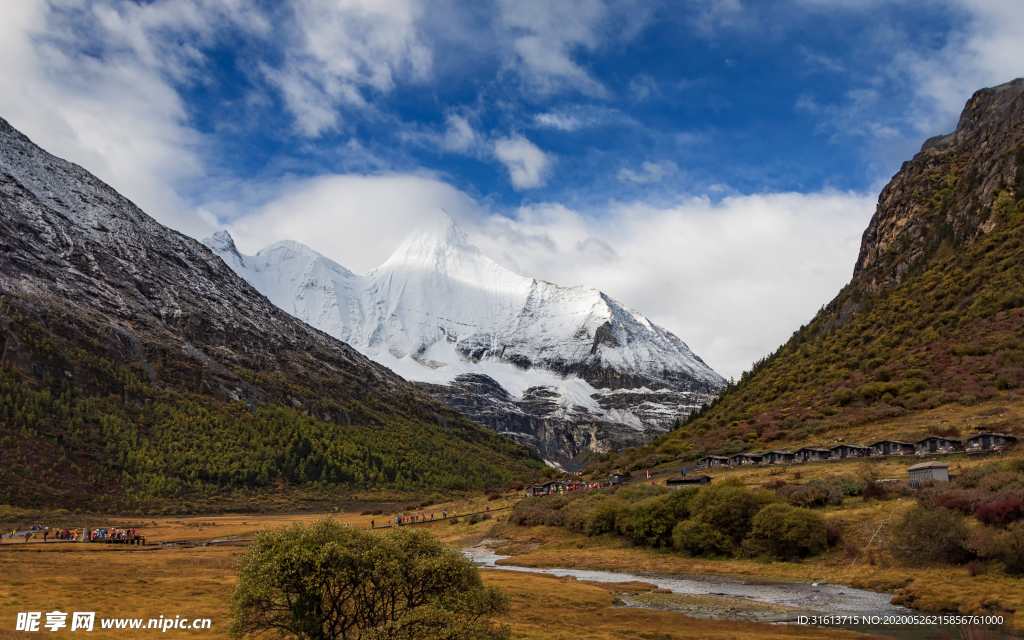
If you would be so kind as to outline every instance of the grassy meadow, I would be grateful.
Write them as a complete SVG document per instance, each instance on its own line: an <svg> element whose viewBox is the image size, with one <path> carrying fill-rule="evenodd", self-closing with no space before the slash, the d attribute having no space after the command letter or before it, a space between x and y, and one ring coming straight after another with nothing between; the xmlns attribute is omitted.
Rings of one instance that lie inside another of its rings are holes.
<svg viewBox="0 0 1024 640"><path fill-rule="evenodd" d="M0 555L0 640L25 637L14 629L18 611L97 611L97 617L152 617L180 615L191 618L210 618L214 623L209 631L167 630L165 637L228 638L228 594L236 579L236 564L245 547L244 543L203 546L158 547L68 543L3 542ZM675 612L615 607L617 594L653 592L654 586L641 583L611 584L586 583L569 578L483 570L484 583L502 588L511 598L511 610L505 621L511 625L514 638L533 639L562 638L606 640L625 637L735 639L854 637L858 634L786 626L693 619ZM124 521L117 524L139 527L152 543L166 540L199 542L228 538L250 538L260 527L281 527L297 520L310 521L318 515L226 516L150 520L148 524ZM439 521L424 525L448 543L456 545L476 543L491 534L492 529L505 523L499 502L480 499L441 506L464 513L492 507L496 517L474 524ZM132 631L98 629L89 635L100 640L132 637ZM337 520L358 527L368 527L372 517L341 513Z"/></svg>

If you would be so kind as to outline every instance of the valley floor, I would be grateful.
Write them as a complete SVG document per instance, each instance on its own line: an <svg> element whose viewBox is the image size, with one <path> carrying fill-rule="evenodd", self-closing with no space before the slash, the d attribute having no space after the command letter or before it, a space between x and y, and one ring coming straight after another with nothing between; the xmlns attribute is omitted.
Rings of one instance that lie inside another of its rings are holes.
<svg viewBox="0 0 1024 640"><path fill-rule="evenodd" d="M236 561L259 528L284 526L295 521L309 521L323 514L297 514L114 518L108 525L140 529L149 544L143 547L81 543L1 542L0 554L0 639L23 637L14 631L18 611L97 611L97 617L166 617L211 618L212 631L168 631L169 637L227 638L229 591L236 579ZM686 558L675 553L637 547L622 539L607 535L590 538L556 527L518 527L505 520L517 497L489 500L484 496L421 508L419 512L434 513L436 520L422 525L451 547L466 548L485 542L498 554L514 556L503 562L526 567L553 567L658 574L704 574L750 579L808 582L826 581L890 594L925 611L1024 611L1024 581L997 571L971 578L965 566L938 566L910 569L891 563L884 555L861 557L856 564L839 549L801 563ZM568 578L484 569L485 582L502 587L512 598L512 613L507 617L515 638L761 638L854 636L846 631L691 618L675 611L621 607L622 600L658 607L658 600L668 598L649 584L588 583ZM883 520L914 501L868 501L852 498L838 509L847 520L848 537L862 547ZM783 468L786 474L852 473L857 461ZM778 477L778 468L721 470L721 474L740 474L753 485ZM352 527L369 528L372 519L380 527L388 517L340 513L334 516ZM97 630L91 637L127 638L132 632ZM441 510L462 515L458 524L441 519ZM481 521L470 524L464 514L483 513ZM1020 621L1013 622L1018 633L1024 629ZM176 541L178 546L155 546ZM0 523L9 532L12 523Z"/></svg>
<svg viewBox="0 0 1024 640"><path fill-rule="evenodd" d="M98 618L154 618L163 617L211 618L210 631L172 630L160 634L169 637L227 638L228 612L227 596L236 579L236 565L245 543L170 547L70 543L4 542L0 547L0 640L21 638L24 634L14 631L18 611L95 611ZM487 585L499 586L512 597L512 609L507 619L515 638L613 639L626 637L659 638L811 638L858 637L853 633L746 622L699 620L675 612L616 607L616 599L623 593L650 593L654 587L644 584L599 584L546 576L486 570L482 574ZM151 544L167 540L199 542L229 538L249 539L260 526L278 527L296 520L312 520L315 516L229 516L122 523L143 530ZM463 522L453 527L442 521L428 526L442 538L452 542L483 537L495 522L485 519L474 526ZM99 629L98 623L89 637L119 639L134 637L133 631ZM371 517L341 514L339 519L353 526L368 527Z"/></svg>

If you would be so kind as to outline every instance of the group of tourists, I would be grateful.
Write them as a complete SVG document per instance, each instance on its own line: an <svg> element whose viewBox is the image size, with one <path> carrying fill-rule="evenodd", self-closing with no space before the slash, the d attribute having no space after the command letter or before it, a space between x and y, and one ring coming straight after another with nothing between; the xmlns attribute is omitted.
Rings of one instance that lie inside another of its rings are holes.
<svg viewBox="0 0 1024 640"><path fill-rule="evenodd" d="M108 529L94 529L88 536L89 541L97 542L130 543L139 539L136 529L120 528L110 528Z"/></svg>
<svg viewBox="0 0 1024 640"><path fill-rule="evenodd" d="M435 521L435 515L432 511L430 514L425 513L410 515L399 515L387 520L387 525L382 526L402 526L411 524ZM442 518L447 519L447 510L442 510ZM371 529L376 528L375 520L371 520Z"/></svg>
<svg viewBox="0 0 1024 640"><path fill-rule="evenodd" d="M16 528L6 535L6 539L12 541L20 538L27 542L31 540L37 540L41 538L44 543L50 540L72 541L78 540L83 531L79 529L70 529L62 528L52 529L49 527L41 525L34 525L22 532ZM0 542L3 542L5 535L3 531L0 531Z"/></svg>
<svg viewBox="0 0 1024 640"><path fill-rule="evenodd" d="M85 529L52 528L41 525L34 525L23 532L16 528L7 533L0 530L0 544L5 540L12 541L22 538L25 542L41 540L42 542L55 541L75 541L131 543L142 540L136 529L121 528Z"/></svg>

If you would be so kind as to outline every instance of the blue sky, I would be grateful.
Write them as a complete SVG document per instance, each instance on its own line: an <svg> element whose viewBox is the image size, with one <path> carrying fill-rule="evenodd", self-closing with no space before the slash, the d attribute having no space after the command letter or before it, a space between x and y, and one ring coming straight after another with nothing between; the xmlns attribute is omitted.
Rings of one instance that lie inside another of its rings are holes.
<svg viewBox="0 0 1024 640"><path fill-rule="evenodd" d="M186 0L29 0L9 3L0 32L0 115L50 151L91 169L162 222L198 238L227 227L247 253L284 238L301 241L357 272L381 263L425 211L444 207L488 256L524 275L600 288L675 332L722 374L736 375L783 340L848 282L859 241L881 187L927 137L950 131L971 92L1024 74L1024 3L1004 0L681 0L677 2L593 0L478 2L394 0L308 0L304 2Z"/></svg>

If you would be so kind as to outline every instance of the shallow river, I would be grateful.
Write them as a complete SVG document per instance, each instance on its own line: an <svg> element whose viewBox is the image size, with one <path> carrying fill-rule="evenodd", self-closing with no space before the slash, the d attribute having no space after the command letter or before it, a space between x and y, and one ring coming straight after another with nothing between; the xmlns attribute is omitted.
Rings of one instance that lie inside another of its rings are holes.
<svg viewBox="0 0 1024 640"><path fill-rule="evenodd" d="M672 592L669 594L629 594L621 596L619 601L622 606L678 611L694 617L797 624L800 616L878 616L883 621L887 615L907 622L908 617L929 615L924 613L890 604L891 595L825 584L748 580L714 575L665 575L554 568L534 568L495 563L511 556L496 555L483 547L463 550L466 556L484 568L573 577L579 580L602 583L644 582ZM856 624L832 624L836 626L871 634L898 638L902 640L924 640L937 637L960 638L960 626L925 624ZM1008 640L1015 637L989 627L984 637L988 640Z"/></svg>

